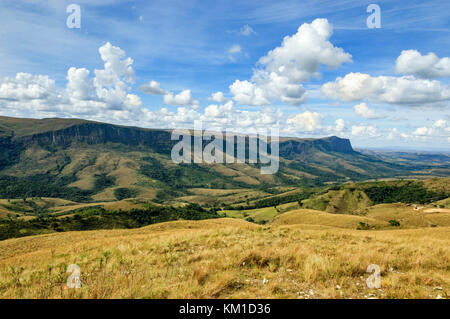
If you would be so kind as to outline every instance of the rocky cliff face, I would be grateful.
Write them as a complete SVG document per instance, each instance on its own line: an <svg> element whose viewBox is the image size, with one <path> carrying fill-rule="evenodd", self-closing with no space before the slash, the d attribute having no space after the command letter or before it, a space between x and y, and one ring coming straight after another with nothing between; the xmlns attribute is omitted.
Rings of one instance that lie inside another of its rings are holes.
<svg viewBox="0 0 450 319"><path fill-rule="evenodd" d="M61 173L64 168L75 174L86 168L86 174L111 173L109 166L97 163L97 159L109 152L111 156L122 157L133 164L115 175L126 171L130 174L164 177L164 182L171 181L183 187L202 187L214 183L215 187L242 187L248 179L254 186L255 180L266 183L260 174L255 173L254 167L227 167L236 171L236 177L225 175L213 168L195 165L179 167L163 164L171 159L167 156L156 156L152 153L170 155L173 145L178 141L172 141L170 130L146 129L71 119L49 119L45 120L21 119L0 117L0 174L15 176L42 174L46 176L51 172L58 178L66 179L68 172ZM349 140L333 136L319 139L281 138L279 146L280 163L279 172L269 181L275 185L287 184L292 185L338 181L350 178L355 180L391 176L402 174L411 167L403 168L396 164L354 151ZM84 157L80 160L76 155L83 151ZM204 145L210 142L204 140Z"/></svg>
<svg viewBox="0 0 450 319"><path fill-rule="evenodd" d="M117 143L133 146L142 146L147 147L158 153L170 153L172 146L177 142L171 140L171 133L166 130L157 130L143 129L135 127L127 127L101 123L86 122L86 123L77 124L63 129L35 134L21 137L14 140L16 145L28 145L31 143L37 143L42 146L46 145L61 146L67 147L74 142L80 142L90 144ZM280 143L280 156L292 159L301 156L307 155L314 151L335 152L349 154L355 153L348 139L344 139L333 136L332 137L317 139L289 139Z"/></svg>
<svg viewBox="0 0 450 319"><path fill-rule="evenodd" d="M280 156L289 159L294 159L299 157L303 157L307 156L316 151L330 152L334 152L348 154L352 154L356 153L353 149L349 140L336 137L332 135L332 137L317 139L305 139L307 140L296 139L288 140L280 143Z"/></svg>
<svg viewBox="0 0 450 319"><path fill-rule="evenodd" d="M170 132L163 130L155 130L143 129L132 127L126 127L100 123L83 123L63 129L55 131L50 131L20 138L16 141L25 144L36 142L40 145L69 146L74 142L78 142L90 144L117 143L134 146L144 146L160 153L166 153L170 152L173 143L170 138Z"/></svg>

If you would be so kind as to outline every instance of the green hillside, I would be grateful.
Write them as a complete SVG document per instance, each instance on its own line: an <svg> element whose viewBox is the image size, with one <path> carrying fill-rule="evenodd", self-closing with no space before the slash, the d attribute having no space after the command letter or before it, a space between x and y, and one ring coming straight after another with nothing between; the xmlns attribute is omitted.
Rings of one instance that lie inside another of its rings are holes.
<svg viewBox="0 0 450 319"><path fill-rule="evenodd" d="M244 191L273 189L278 186L289 187L322 187L329 183L337 183L398 176L430 177L434 173L424 172L423 162L417 167L410 163L391 162L354 151L349 140L334 137L315 139L280 138L280 169L275 175L261 175L259 164L208 164L175 165L170 158L170 152L175 141L171 141L169 131L120 126L75 119L23 119L0 117L0 198L48 197L65 199L80 202L110 201L127 198L154 200L159 203L170 202L179 197L188 197L194 195L188 190L193 188L208 189L240 189ZM344 202L335 197L332 201L338 210L354 209L354 204L346 208L352 197L359 195L346 192ZM429 162L428 169L439 168L439 176L449 176L448 163ZM244 203L257 198L251 196L240 200ZM205 200L196 196L201 203ZM216 203L209 198L209 204Z"/></svg>

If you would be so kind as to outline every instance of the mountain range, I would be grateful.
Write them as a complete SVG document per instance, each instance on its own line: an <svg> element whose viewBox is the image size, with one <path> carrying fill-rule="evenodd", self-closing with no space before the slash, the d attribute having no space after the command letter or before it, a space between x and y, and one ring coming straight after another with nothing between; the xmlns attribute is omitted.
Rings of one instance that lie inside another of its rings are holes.
<svg viewBox="0 0 450 319"><path fill-rule="evenodd" d="M171 149L177 141L171 141L171 130L130 127L77 119L31 119L0 117L0 198L15 198L45 196L85 202L135 198L163 201L190 195L190 189L197 188L222 189L256 189L265 190L278 187L320 186L337 183L375 179L444 176L450 176L450 157L444 154L434 155L377 153L372 151L354 151L349 140L333 136L318 139L306 138L282 137L279 144L280 167L278 173L271 175L260 175L259 164L242 163L224 164L175 164L170 157Z"/></svg>

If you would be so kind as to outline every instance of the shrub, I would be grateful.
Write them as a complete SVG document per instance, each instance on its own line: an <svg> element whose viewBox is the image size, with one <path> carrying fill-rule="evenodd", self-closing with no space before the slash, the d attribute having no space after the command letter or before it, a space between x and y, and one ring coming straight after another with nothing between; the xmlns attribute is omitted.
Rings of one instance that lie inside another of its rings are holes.
<svg viewBox="0 0 450 319"><path fill-rule="evenodd" d="M371 226L367 223L363 222L359 222L359 225L357 226L357 230L367 230L371 228Z"/></svg>
<svg viewBox="0 0 450 319"><path fill-rule="evenodd" d="M125 188L118 188L114 190L114 195L118 201L119 200L120 200L128 198L133 198L137 196L138 195L138 191L133 189Z"/></svg>
<svg viewBox="0 0 450 319"><path fill-rule="evenodd" d="M396 220L389 220L390 225L395 227L399 227L400 226L400 222Z"/></svg>

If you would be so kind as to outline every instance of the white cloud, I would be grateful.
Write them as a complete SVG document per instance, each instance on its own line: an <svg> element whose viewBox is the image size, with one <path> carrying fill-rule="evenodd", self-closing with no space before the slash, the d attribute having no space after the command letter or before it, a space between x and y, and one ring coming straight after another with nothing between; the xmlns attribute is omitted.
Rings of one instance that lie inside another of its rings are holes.
<svg viewBox="0 0 450 319"><path fill-rule="evenodd" d="M49 99L52 94L53 96L56 89L55 81L44 75L34 75L26 73L17 73L15 78L5 77L0 86L0 99L14 101L44 100Z"/></svg>
<svg viewBox="0 0 450 319"><path fill-rule="evenodd" d="M165 104L175 106L191 106L195 108L199 106L199 102L193 98L192 94L190 90L183 90L179 93L175 94L172 92L163 90L160 86L159 82L152 80L147 84L143 84L138 88L144 93L154 95L163 95L163 100Z"/></svg>
<svg viewBox="0 0 450 319"><path fill-rule="evenodd" d="M256 33L253 29L253 28L248 25L244 25L240 30L239 32L240 34L245 36L249 36L253 34L257 34Z"/></svg>
<svg viewBox="0 0 450 319"><path fill-rule="evenodd" d="M438 120L434 123L435 128L436 127L439 128L446 128L447 126L447 121L442 119Z"/></svg>
<svg viewBox="0 0 450 319"><path fill-rule="evenodd" d="M72 67L68 69L67 77L68 83L66 88L70 96L76 99L81 100L89 100L93 98L95 89L93 83L92 79L89 78L90 71L84 68L78 68Z"/></svg>
<svg viewBox="0 0 450 319"><path fill-rule="evenodd" d="M215 104L207 106L204 111L204 115L206 119L221 119L228 118L231 114L229 113L233 111L233 103L234 102L230 101L223 105L215 105Z"/></svg>
<svg viewBox="0 0 450 319"><path fill-rule="evenodd" d="M232 46L228 51L229 55L230 54L240 53L242 50L240 46L236 44Z"/></svg>
<svg viewBox="0 0 450 319"><path fill-rule="evenodd" d="M340 118L335 121L335 131L339 133L341 133L345 131L346 130L345 123L344 119Z"/></svg>
<svg viewBox="0 0 450 319"><path fill-rule="evenodd" d="M95 76L91 79L89 70L82 68L78 69L74 67L69 68L67 74L67 88L60 88L55 85L55 81L51 79L46 75L34 75L26 73L18 73L14 79L5 77L0 84L0 104L4 114L16 116L58 116L67 117L80 116L101 117L104 112L111 111L111 118L120 117L124 111L134 110L142 104L138 95L128 94L127 83L134 83L134 71L132 67L133 59L125 57L125 52L119 48L112 46L109 42L99 48L99 52L104 64L104 69L94 71Z"/></svg>
<svg viewBox="0 0 450 319"><path fill-rule="evenodd" d="M139 87L139 91L140 89L143 93L155 95L164 95L168 93L162 89L161 90L160 84L159 82L152 80L148 83L150 84L144 84Z"/></svg>
<svg viewBox="0 0 450 319"><path fill-rule="evenodd" d="M275 111L269 108L263 108L262 110L253 112L236 109L232 101L219 105L213 104L206 107L203 113L197 111L190 108L180 107L174 112L170 111L165 108L154 112L146 110L145 120L148 120L147 126L155 122L158 127L177 128L192 128L193 124L195 120L201 120L205 129L221 131L226 128L243 133L256 128L266 128L269 126L277 125L281 119L283 115L280 111Z"/></svg>
<svg viewBox="0 0 450 319"><path fill-rule="evenodd" d="M346 101L354 101L365 100L377 103L402 104L410 104L414 105L440 102L450 100L450 87L444 85L440 82L436 80L417 79L411 76L396 77L388 76L383 76L373 77L368 74L356 73L349 73L343 78L339 77L333 82L328 82L322 86L322 92L329 97Z"/></svg>
<svg viewBox="0 0 450 319"><path fill-rule="evenodd" d="M122 49L118 47L112 46L110 42L108 42L99 48L99 52L101 57L104 62L104 70L95 70L95 71L97 86L111 86L115 84L123 77L127 83L134 83L135 78L134 71L132 67L133 61L130 57L125 58L125 53Z"/></svg>
<svg viewBox="0 0 450 319"><path fill-rule="evenodd" d="M341 48L335 47L329 40L333 32L332 25L325 19L316 19L311 24L305 23L299 27L296 34L284 38L282 44L271 51L259 60L260 68L254 71L251 81L236 80L230 87L230 91L234 96L234 100L241 104L252 105L266 105L277 99L292 105L299 105L305 102L307 98L306 91L300 83L307 81L312 77L320 78L319 67L323 65L334 68L345 62L352 62L351 55L345 52Z"/></svg>
<svg viewBox="0 0 450 319"><path fill-rule="evenodd" d="M180 93L175 95L174 93L170 92L164 95L164 103L169 105L176 106L186 106L190 105L192 106L199 105L199 102L193 98L193 97L190 90L182 90Z"/></svg>
<svg viewBox="0 0 450 319"><path fill-rule="evenodd" d="M402 139L410 139L411 137L411 135L403 132L401 132L396 128L392 128L388 130L389 132L387 136L388 141L389 140Z"/></svg>
<svg viewBox="0 0 450 319"><path fill-rule="evenodd" d="M239 45L235 44L233 46L232 45L228 51L228 59L229 57L230 61L235 62L236 60L235 56L240 53L242 52L242 48Z"/></svg>
<svg viewBox="0 0 450 319"><path fill-rule="evenodd" d="M266 97L266 92L260 87L246 80L244 81L236 80L230 87L230 93L233 94L233 99L239 103L252 106L267 105L271 103Z"/></svg>
<svg viewBox="0 0 450 319"><path fill-rule="evenodd" d="M218 103L224 103L229 101L229 99L228 99L224 96L223 92L219 91L214 93L207 99L214 101Z"/></svg>
<svg viewBox="0 0 450 319"><path fill-rule="evenodd" d="M331 134L338 135L342 137L347 137L346 131L347 131L345 120L341 118L338 119L334 121L334 127L333 125L329 125L325 128L323 132L327 134Z"/></svg>
<svg viewBox="0 0 450 319"><path fill-rule="evenodd" d="M356 114L367 119L380 119L385 118L385 116L377 114L376 112L372 110L363 102L353 107Z"/></svg>
<svg viewBox="0 0 450 319"><path fill-rule="evenodd" d="M431 52L426 55L421 55L421 53L416 50L405 50L401 52L401 54L396 61L396 72L401 73L407 75L414 75L421 78L427 78L450 77L450 58L446 57L439 59L435 54Z"/></svg>
<svg viewBox="0 0 450 319"><path fill-rule="evenodd" d="M450 137L450 127L447 122L446 120L440 119L435 122L431 127L420 127L415 130L413 134L420 137Z"/></svg>
<svg viewBox="0 0 450 319"><path fill-rule="evenodd" d="M301 82L308 81L312 76L316 77L320 77L318 71L321 65L325 65L334 68L338 67L345 62L352 62L351 55L340 48L333 46L329 39L333 33L333 26L325 19L316 19L311 24L305 23L299 27L297 33L291 36L286 36L283 40L282 45L272 50L265 56L260 59L260 62L268 72L275 72L281 76L287 77L290 81Z"/></svg>
<svg viewBox="0 0 450 319"><path fill-rule="evenodd" d="M364 124L360 125L353 125L351 128L351 134L359 138L366 137L378 137L382 136L378 129L375 125L367 125Z"/></svg>
<svg viewBox="0 0 450 319"><path fill-rule="evenodd" d="M313 132L322 129L322 123L323 117L316 112L306 111L304 113L300 113L295 116L288 119L287 120L288 131L295 132Z"/></svg>

